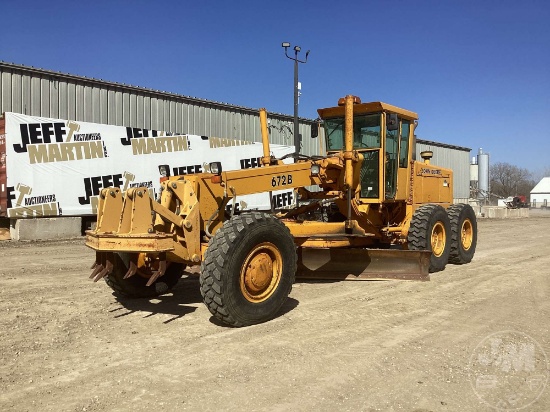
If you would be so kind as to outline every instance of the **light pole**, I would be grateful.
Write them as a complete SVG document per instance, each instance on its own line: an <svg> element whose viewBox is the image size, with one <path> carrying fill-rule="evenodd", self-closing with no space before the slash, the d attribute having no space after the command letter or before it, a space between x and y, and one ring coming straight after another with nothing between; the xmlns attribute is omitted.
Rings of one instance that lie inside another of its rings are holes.
<svg viewBox="0 0 550 412"><path fill-rule="evenodd" d="M288 48L291 46L289 42L283 42L282 46L285 50L286 57L294 61L294 142L296 153L300 153L300 139L299 135L298 112L298 99L299 95L298 82L298 63L307 63L308 56L310 52L309 49L305 55L305 60L298 60L298 54L301 50L301 46L294 46L294 57L288 56Z"/></svg>

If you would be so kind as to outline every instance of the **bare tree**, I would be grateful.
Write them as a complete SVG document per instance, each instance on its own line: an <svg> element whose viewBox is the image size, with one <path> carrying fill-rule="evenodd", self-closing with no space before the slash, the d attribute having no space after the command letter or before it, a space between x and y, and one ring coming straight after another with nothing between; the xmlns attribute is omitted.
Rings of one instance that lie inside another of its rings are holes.
<svg viewBox="0 0 550 412"><path fill-rule="evenodd" d="M499 162L494 164L490 168L490 176L491 192L499 196L504 197L520 195L528 196L531 190L536 183L533 179L530 171L504 162Z"/></svg>
<svg viewBox="0 0 550 412"><path fill-rule="evenodd" d="M539 168L532 172L532 177L534 181L538 183L543 177L550 177L550 166L548 166L544 168Z"/></svg>

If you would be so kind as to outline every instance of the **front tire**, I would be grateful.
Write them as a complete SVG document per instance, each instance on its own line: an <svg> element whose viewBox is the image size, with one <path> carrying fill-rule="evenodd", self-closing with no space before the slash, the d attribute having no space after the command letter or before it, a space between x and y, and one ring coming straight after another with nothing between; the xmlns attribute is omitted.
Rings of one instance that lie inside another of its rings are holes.
<svg viewBox="0 0 550 412"><path fill-rule="evenodd" d="M447 211L450 219L451 229L451 248L450 252L449 263L458 264L462 264L469 263L474 256L477 243L477 222L475 213L472 207L467 204L455 204L449 207Z"/></svg>
<svg viewBox="0 0 550 412"><path fill-rule="evenodd" d="M105 281L113 290L116 294L127 297L134 298L149 298L158 296L169 292L177 283L182 276L185 265L179 263L169 262L166 271L163 276L159 277L152 285L146 286L151 274L148 270L138 268L138 272L129 278L124 279L129 267L131 259L138 260L136 254L124 253L108 253L106 257L112 262L113 266L112 272L105 276Z"/></svg>
<svg viewBox="0 0 550 412"><path fill-rule="evenodd" d="M450 239L450 223L449 218L445 210L442 206L434 204L427 204L421 206L415 211L411 220L408 236L408 248L411 250L427 250L431 252L429 272L431 273L443 270L445 267L449 258L451 244Z"/></svg>
<svg viewBox="0 0 550 412"><path fill-rule="evenodd" d="M277 314L289 295L294 282L297 265L297 255L293 238L288 228L279 220L268 214L256 212L234 216L221 227L210 241L201 266L200 288L204 303L215 318L226 324L238 327L261 323L271 319Z"/></svg>

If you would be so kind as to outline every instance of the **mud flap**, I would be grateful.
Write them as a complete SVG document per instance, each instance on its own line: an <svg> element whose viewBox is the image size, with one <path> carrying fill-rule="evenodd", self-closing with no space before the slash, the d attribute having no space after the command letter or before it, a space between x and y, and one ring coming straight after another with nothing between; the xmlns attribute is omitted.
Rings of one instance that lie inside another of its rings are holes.
<svg viewBox="0 0 550 412"><path fill-rule="evenodd" d="M387 279L410 280L429 281L430 251L418 251L390 249L334 248L298 248L298 266L296 277L308 279L344 280Z"/></svg>

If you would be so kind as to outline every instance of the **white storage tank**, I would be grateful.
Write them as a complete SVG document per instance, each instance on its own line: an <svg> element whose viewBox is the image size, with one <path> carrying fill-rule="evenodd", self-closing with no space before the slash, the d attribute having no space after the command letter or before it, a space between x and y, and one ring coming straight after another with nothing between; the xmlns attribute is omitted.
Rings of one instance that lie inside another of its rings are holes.
<svg viewBox="0 0 550 412"><path fill-rule="evenodd" d="M477 156L478 189L479 190L478 199L481 201L487 202L489 199L489 193L490 189L489 184L489 153L484 153L482 148L480 148Z"/></svg>

